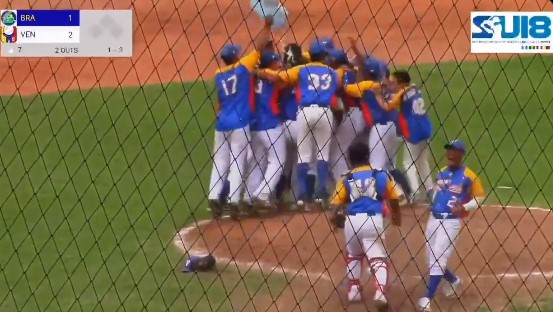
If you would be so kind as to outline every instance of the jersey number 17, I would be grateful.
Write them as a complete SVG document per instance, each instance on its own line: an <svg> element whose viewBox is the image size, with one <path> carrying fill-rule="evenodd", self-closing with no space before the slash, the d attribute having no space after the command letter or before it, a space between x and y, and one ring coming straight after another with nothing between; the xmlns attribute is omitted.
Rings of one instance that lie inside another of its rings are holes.
<svg viewBox="0 0 553 312"><path fill-rule="evenodd" d="M226 96L233 95L236 93L237 89L237 77L236 75L232 75L226 79L221 80L221 84L223 89Z"/></svg>

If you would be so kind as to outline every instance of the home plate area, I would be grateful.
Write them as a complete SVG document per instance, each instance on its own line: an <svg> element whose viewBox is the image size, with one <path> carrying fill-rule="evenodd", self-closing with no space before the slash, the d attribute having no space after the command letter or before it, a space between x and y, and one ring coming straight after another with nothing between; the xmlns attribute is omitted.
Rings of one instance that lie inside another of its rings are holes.
<svg viewBox="0 0 553 312"><path fill-rule="evenodd" d="M287 292L274 299L280 311L287 309L301 311L316 304L318 310L329 311L343 310L348 304L345 296L346 274L343 230L333 230L328 220L328 213L304 213L300 214L288 214L259 219L206 221L180 231L175 240L183 250L198 252L210 252L219 259L219 269L261 270L263 274L285 274L289 285ZM467 219L456 245L455 251L448 266L464 279L460 299L447 299L438 295L434 305L438 311L472 311L482 308L497 311L520 305L530 305L551 295L551 280L553 276L553 225L553 216L549 209L514 207L486 206L476 211ZM394 311L414 311L417 300L424 295L428 266L425 258L424 237L427 215L425 206L402 208L402 225L399 229L390 225L386 231L386 245L390 254L391 264L388 297ZM370 308L374 290L369 274L365 274L363 286L364 302L349 305L348 311Z"/></svg>

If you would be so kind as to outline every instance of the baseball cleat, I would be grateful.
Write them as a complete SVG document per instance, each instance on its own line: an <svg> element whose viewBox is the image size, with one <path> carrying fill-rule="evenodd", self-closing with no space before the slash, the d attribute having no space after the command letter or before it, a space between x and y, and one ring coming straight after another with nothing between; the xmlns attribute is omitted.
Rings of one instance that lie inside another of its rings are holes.
<svg viewBox="0 0 553 312"><path fill-rule="evenodd" d="M455 282L451 283L445 283L443 286L442 290L445 296L450 299L457 297L457 293L462 284L462 281L458 276Z"/></svg>
<svg viewBox="0 0 553 312"><path fill-rule="evenodd" d="M222 216L223 212L223 208L221 204L218 200L209 200L209 210L211 211L213 219L218 219Z"/></svg>
<svg viewBox="0 0 553 312"><path fill-rule="evenodd" d="M253 205L256 209L265 209L270 210L275 209L275 205L274 205L268 200L261 199L257 197L255 197L252 199Z"/></svg>
<svg viewBox="0 0 553 312"><path fill-rule="evenodd" d="M389 306L387 301L385 300L375 300L375 307L377 312L385 312L389 311Z"/></svg>
<svg viewBox="0 0 553 312"><path fill-rule="evenodd" d="M249 217L259 217L259 212L255 206L251 203L246 201L244 201L240 203L240 206L244 208L242 209L246 212Z"/></svg>
<svg viewBox="0 0 553 312"><path fill-rule="evenodd" d="M351 302L356 302L361 301L361 293L360 286L358 285L352 285L349 291L348 292L348 300Z"/></svg>
<svg viewBox="0 0 553 312"><path fill-rule="evenodd" d="M239 205L235 203L229 203L228 205L230 213L230 218L237 221L240 220L240 212Z"/></svg>
<svg viewBox="0 0 553 312"><path fill-rule="evenodd" d="M385 312L389 310L389 308L387 300L384 294L380 291L376 291L374 298L374 302L376 309L376 311L381 312Z"/></svg>
<svg viewBox="0 0 553 312"><path fill-rule="evenodd" d="M418 311L423 312L429 312L431 311L430 306L430 299L426 297L422 297L424 298L420 298L418 302Z"/></svg>

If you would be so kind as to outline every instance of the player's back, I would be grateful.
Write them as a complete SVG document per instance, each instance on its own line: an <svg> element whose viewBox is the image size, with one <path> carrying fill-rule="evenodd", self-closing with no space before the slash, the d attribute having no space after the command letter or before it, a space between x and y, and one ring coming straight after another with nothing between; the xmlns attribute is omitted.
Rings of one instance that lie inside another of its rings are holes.
<svg viewBox="0 0 553 312"><path fill-rule="evenodd" d="M335 104L336 100L336 94L339 84L338 76L335 70L321 63L311 63L300 67L298 77L298 83L296 91L296 95L299 105L305 106L316 105L324 107L329 107Z"/></svg>
<svg viewBox="0 0 553 312"><path fill-rule="evenodd" d="M388 187L389 179L387 174L383 171L375 169L369 166L362 166L354 169L347 173L343 182L350 200L347 210L347 214L369 213L367 214L383 213L384 197L385 199Z"/></svg>
<svg viewBox="0 0 553 312"><path fill-rule="evenodd" d="M250 123L251 113L254 97L253 76L248 69L249 68L238 62L235 64L223 67L216 71L215 80L219 102L219 111L216 126L217 131L228 131L245 127Z"/></svg>
<svg viewBox="0 0 553 312"><path fill-rule="evenodd" d="M355 84L357 81L356 72L352 70L348 70L338 69L337 71L338 75L342 76L343 87L344 86L351 84ZM356 97L348 96L343 90L339 92L340 97L342 101L347 108L359 107L361 100L358 98L354 98ZM342 73L339 72L341 71Z"/></svg>
<svg viewBox="0 0 553 312"><path fill-rule="evenodd" d="M284 121L290 120L296 120L297 116L298 108L298 101L297 103L295 88L293 87L288 87L281 90L280 93L280 100L281 116Z"/></svg>
<svg viewBox="0 0 553 312"><path fill-rule="evenodd" d="M274 128L281 123L279 103L279 91L276 85L272 82L262 79L257 79L255 87L255 112L253 113L253 117L250 129L254 131L260 131Z"/></svg>
<svg viewBox="0 0 553 312"><path fill-rule="evenodd" d="M377 99L376 93L369 89L363 91L362 103L361 104L366 109L363 109L366 121L371 120L369 126L376 124L385 124L391 121L395 121L397 116L397 112L387 111L380 106Z"/></svg>
<svg viewBox="0 0 553 312"><path fill-rule="evenodd" d="M419 89L414 86L412 86L402 91L402 103L399 112L398 123L401 131L406 140L412 143L417 143L430 138L432 134L432 126L431 121L427 113L423 96Z"/></svg>

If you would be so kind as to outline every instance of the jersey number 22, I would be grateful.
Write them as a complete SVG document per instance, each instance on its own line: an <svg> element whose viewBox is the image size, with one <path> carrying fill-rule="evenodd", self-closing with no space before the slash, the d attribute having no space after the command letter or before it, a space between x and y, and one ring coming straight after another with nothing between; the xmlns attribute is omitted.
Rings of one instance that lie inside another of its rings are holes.
<svg viewBox="0 0 553 312"><path fill-rule="evenodd" d="M352 202L362 197L367 197L373 199L377 199L376 184L376 180L373 178L369 178L365 179L361 179L351 180L348 181L350 188L350 199Z"/></svg>

